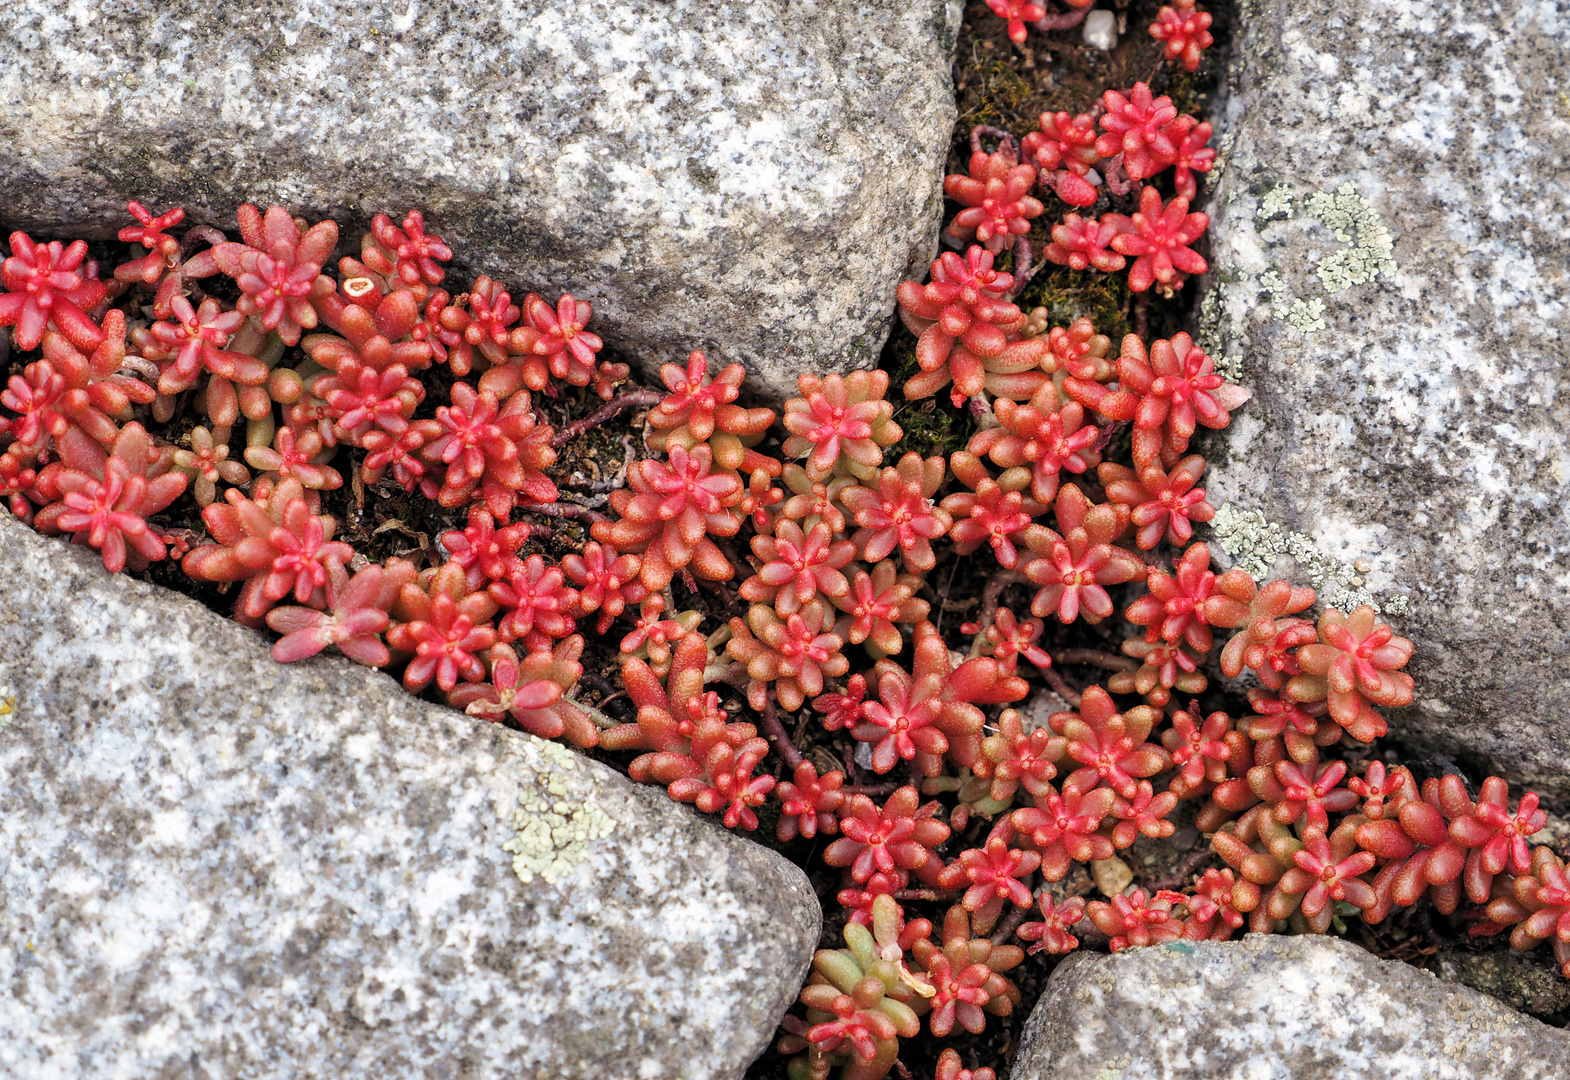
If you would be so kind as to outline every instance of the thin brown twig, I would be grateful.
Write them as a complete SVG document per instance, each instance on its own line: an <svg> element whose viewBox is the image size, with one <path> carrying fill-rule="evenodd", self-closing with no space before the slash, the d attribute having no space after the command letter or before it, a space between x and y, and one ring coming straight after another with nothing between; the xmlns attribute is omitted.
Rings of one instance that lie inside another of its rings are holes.
<svg viewBox="0 0 1570 1080"><path fill-rule="evenodd" d="M1190 884L1190 880L1195 871L1208 862L1214 861L1218 857L1209 847L1192 852L1186 856L1170 874L1158 880L1149 883L1146 887L1152 894L1162 890L1179 890Z"/></svg>
<svg viewBox="0 0 1570 1080"><path fill-rule="evenodd" d="M846 785L837 790L847 795L854 795L858 794L870 797L882 797L892 794L900 785L893 783L883 784L855 785Z"/></svg>
<svg viewBox="0 0 1570 1080"><path fill-rule="evenodd" d="M1100 650L1085 648L1065 649L1053 655L1054 664L1081 664L1090 665L1113 671L1132 671L1140 666L1139 662L1129 657L1118 655Z"/></svg>
<svg viewBox="0 0 1570 1080"><path fill-rule="evenodd" d="M553 437L551 446L559 448L578 435L605 422L625 409L631 407L651 407L662 401L663 395L651 390L628 391L618 395L585 417L563 426Z"/></svg>

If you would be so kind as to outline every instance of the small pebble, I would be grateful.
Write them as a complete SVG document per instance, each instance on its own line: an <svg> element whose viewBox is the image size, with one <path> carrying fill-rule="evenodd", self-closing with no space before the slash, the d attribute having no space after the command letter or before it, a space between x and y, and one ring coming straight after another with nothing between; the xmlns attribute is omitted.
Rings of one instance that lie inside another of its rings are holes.
<svg viewBox="0 0 1570 1080"><path fill-rule="evenodd" d="M1083 22L1082 36L1085 44L1104 52L1109 52L1117 45L1116 15L1110 11L1099 10L1090 12Z"/></svg>
<svg viewBox="0 0 1570 1080"><path fill-rule="evenodd" d="M1131 868L1118 857L1114 856L1105 860L1091 861L1092 876L1098 890L1109 898L1120 894L1133 883L1134 877Z"/></svg>

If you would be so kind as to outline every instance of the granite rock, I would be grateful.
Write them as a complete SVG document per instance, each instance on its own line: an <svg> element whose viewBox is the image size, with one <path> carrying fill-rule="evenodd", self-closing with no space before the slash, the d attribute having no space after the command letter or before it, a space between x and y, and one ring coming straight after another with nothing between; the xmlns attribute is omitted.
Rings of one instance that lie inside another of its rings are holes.
<svg viewBox="0 0 1570 1080"><path fill-rule="evenodd" d="M1011 1077L1018 1080L1547 1080L1563 1077L1570 1035L1516 1012L1489 997L1403 964L1380 960L1355 945L1331 937L1250 935L1232 943L1172 943L1109 955L1077 954L1056 969L1025 1027Z"/></svg>
<svg viewBox="0 0 1570 1080"><path fill-rule="evenodd" d="M1496 946L1482 951L1454 946L1441 948L1435 957L1440 975L1447 980L1468 986L1531 1015L1543 1018L1556 1018L1560 1024L1570 1011L1570 980L1563 976L1553 958L1551 951L1543 949L1522 952L1511 949L1501 940Z"/></svg>
<svg viewBox="0 0 1570 1080"><path fill-rule="evenodd" d="M587 7L555 0L468 5L445 1L261 0L239 17L201 1L17 0L0 28L1 225L47 235L109 235L122 221L128 197L233 230L237 204L277 202L312 220L335 217L354 244L373 213L420 206L469 271L491 273L520 294L570 292L595 304L595 328L616 351L650 369L702 347L715 363L745 362L765 395L794 393L796 374L871 365L890 327L898 281L926 270L941 210L941 170L956 116L949 67L961 7L956 0L771 0L735 5L706 0L649 0Z"/></svg>
<svg viewBox="0 0 1570 1080"><path fill-rule="evenodd" d="M1291 572L1341 608L1372 600L1415 645L1416 701L1390 717L1393 733L1570 803L1570 675L1562 661L1570 620L1570 236L1570 112L1561 80L1570 14L1558 0L1522 0L1458 5L1429 0L1349 0L1326 6L1283 0L1244 0L1223 118L1223 166L1211 200L1212 275L1200 308L1200 340L1254 392L1227 432L1200 445L1213 464L1206 481L1222 546L1254 573Z"/></svg>
<svg viewBox="0 0 1570 1080"><path fill-rule="evenodd" d="M93 551L38 535L0 514L0 681L16 699L0 733L0 1075L18 1080L103 1077L653 1078L739 1078L795 997L819 934L820 911L805 875L779 857L560 745L509 732L410 697L390 678L334 658L276 666L261 636L167 590L103 572Z"/></svg>

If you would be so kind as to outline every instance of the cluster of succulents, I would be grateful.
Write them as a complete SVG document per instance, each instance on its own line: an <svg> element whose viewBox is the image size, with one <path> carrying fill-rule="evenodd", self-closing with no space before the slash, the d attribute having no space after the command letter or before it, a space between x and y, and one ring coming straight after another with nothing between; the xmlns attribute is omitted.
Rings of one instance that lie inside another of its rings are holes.
<svg viewBox="0 0 1570 1080"><path fill-rule="evenodd" d="M1168 96L1155 97L1141 81L1125 94L1108 89L1094 110L1081 115L1042 113L1038 129L1017 140L1011 133L983 125L972 130L968 173L947 176L944 192L960 206L943 239L965 253L944 252L931 265L928 282L904 281L898 293L900 319L917 338L917 372L902 387L907 399L927 398L948 385L954 405L986 396L1012 403L1030 402L1039 412L1056 412L1056 397L1104 394L1080 383L1106 383L1114 374L1105 354L1111 342L1088 325L1042 329L1014 302L1040 267L1027 236L1047 206L1033 191L1081 210L1105 200L1130 212L1111 209L1095 218L1067 212L1041 253L1048 263L1109 273L1127 268L1126 285L1136 295L1153 288L1168 297L1208 264L1193 246L1208 228L1208 215L1189 210L1197 191L1196 173L1208 172L1215 162L1211 125L1177 111ZM1075 423L1053 434L1067 452L1085 449L1096 437L1096 429ZM1184 423L1195 407L1209 426L1224 424L1226 408L1211 410L1207 399L1180 411ZM1176 193L1168 201L1149 180L1170 169ZM1167 356L1156 360L1137 353L1138 360L1165 373ZM1013 258L1009 271L997 266L1004 255ZM982 149L986 138L997 140L996 151Z"/></svg>
<svg viewBox="0 0 1570 1080"><path fill-rule="evenodd" d="M11 235L0 315L20 356L0 398L0 491L16 516L98 550L113 573L173 558L191 579L234 588L234 617L277 634L273 657L289 663L333 649L486 721L631 756L628 772L742 831L772 820L779 841L820 840L823 863L840 872L846 949L822 951L781 1041L793 1077L877 1080L896 1065L901 1038L980 1031L1021 1002L1010 974L1032 954L1227 938L1243 930L1323 933L1348 917L1376 923L1423 900L1525 950L1546 941L1570 975L1570 880L1558 855L1529 841L1545 821L1536 799L1490 777L1474 795L1457 776L1424 779L1361 753L1415 689L1404 668L1414 648L1367 608L1319 611L1314 590L1212 568L1212 552L1194 533L1212 517L1195 432L1226 427L1248 398L1188 335L1114 342L1087 319L1036 328L1013 302L1030 270L1024 235L1044 209L1035 189L1081 208L1173 167L1178 193L1169 203L1145 185L1135 214L1065 219L1046 258L1111 271L1133 258L1129 289L1174 288L1205 264L1189 247L1207 223L1187 210L1211 130L1140 85L1103 96L1101 117L1048 114L1017 152L1009 136L946 185L961 208L927 282L905 281L897 298L920 364L904 398L950 392L980 420L967 445L940 456L906 444L885 371L803 376L782 411L741 405L745 368L711 365L701 351L660 371L666 389L615 395L628 367L600 360L587 303L511 293L484 275L458 295L441 289L451 251L414 211L397 224L382 214L332 273L337 226L242 206L237 240L132 202L122 240L143 250L103 277L85 247ZM467 522L440 535L425 561L371 560L343 541L321 498L343 487L419 494ZM1090 902L1060 888L1072 870L1173 831L1180 804L1191 803L1217 863L1175 886L1147 882ZM646 407L642 445L608 486L609 516L561 503L549 473L560 447L622 407ZM583 703L584 619L615 638L631 717L620 725ZM932 575L941 559L966 560L988 579L975 620L941 631L946 595ZM1152 33L1191 71L1210 35L1191 2L1164 9ZM593 537L556 561L524 549L548 520L578 515ZM1063 630L1119 617L1136 629L1117 653L1065 646ZM584 420L553 431L537 403L579 389L610 403ZM791 733L815 725L837 738L842 760L808 759ZM1248 679L1247 710L1223 705L1205 671L1210 656L1226 679ZM1035 725L1017 705L1045 686L1068 706ZM936 1065L939 1080L990 1079L948 1050ZM709 623L676 599L707 595L736 615ZM198 506L205 535L166 525L181 498ZM1058 18L1029 3L1000 5L1020 24ZM906 905L945 903L938 927Z"/></svg>

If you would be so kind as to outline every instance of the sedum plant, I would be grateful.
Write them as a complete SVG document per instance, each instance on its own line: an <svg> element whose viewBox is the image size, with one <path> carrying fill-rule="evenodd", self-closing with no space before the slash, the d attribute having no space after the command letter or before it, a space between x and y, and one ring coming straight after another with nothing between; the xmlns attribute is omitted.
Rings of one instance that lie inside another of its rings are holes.
<svg viewBox="0 0 1570 1080"><path fill-rule="evenodd" d="M1376 925L1417 904L1565 960L1570 890L1558 855L1532 842L1547 818L1537 798L1490 776L1472 791L1457 776L1425 777L1364 752L1416 689L1405 669L1417 648L1368 609L1326 610L1313 590L1212 565L1203 440L1250 400L1188 335L1151 336L1147 294L1175 291L1204 264L1194 247L1209 221L1189 208L1215 158L1210 128L1143 84L1103 95L1099 111L1047 113L1025 137L978 128L969 175L949 178L962 209L947 250L894 298L917 346L902 400L884 371L802 376L782 415L746 403L745 365L691 355L660 370L663 390L614 391L627 374L581 298L447 280L450 247L419 212L376 216L354 255L329 263L338 227L295 220L285 208L241 208L237 240L131 203L130 258L102 281L85 245L13 235L0 274L0 319L18 353L0 396L0 491L13 514L96 549L110 572L159 563L224 592L242 623L271 630L280 663L334 650L485 721L599 750L728 828L760 829L837 872L846 948L819 952L800 1015L784 1023L790 1075L872 1080L897 1070L901 1040L982 1030L1020 1005L1017 968L1080 948L1228 939L1241 930L1327 932L1355 917ZM1107 327L1015 303L1033 275L1061 264L1086 273L1123 273L1133 327L1114 355ZM1185 803L1213 865L1092 898L1070 894L1080 867L1174 836ZM384 500L430 500L438 526L401 555L374 562L348 542ZM575 439L627 408L648 410L620 468L574 479ZM1170 59L1192 70L1208 43L1208 16L1177 2L1151 28ZM943 387L973 425L962 449L906 433ZM1004 4L1019 27L1067 26L1088 4L1068 13ZM1099 635L1125 621L1139 629L1118 649ZM1047 221L1047 195L1086 213ZM555 429L545 420L591 402L596 409ZM1020 703L1050 691L1065 703L1042 711ZM937 1075L956 1080L968 1072L945 1053Z"/></svg>

